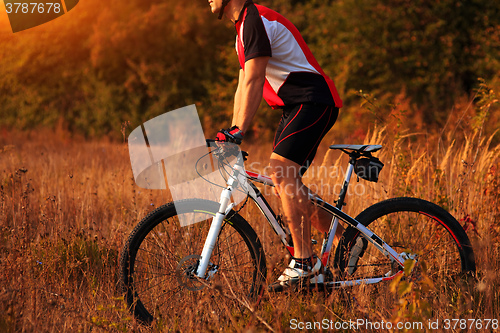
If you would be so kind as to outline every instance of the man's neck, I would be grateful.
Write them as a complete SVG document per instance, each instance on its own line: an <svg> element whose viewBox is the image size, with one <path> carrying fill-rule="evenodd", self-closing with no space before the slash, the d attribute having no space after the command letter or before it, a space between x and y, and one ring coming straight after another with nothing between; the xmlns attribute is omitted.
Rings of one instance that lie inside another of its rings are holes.
<svg viewBox="0 0 500 333"><path fill-rule="evenodd" d="M231 0L227 6L224 12L224 15L230 20L234 23L237 21L246 1L247 0Z"/></svg>

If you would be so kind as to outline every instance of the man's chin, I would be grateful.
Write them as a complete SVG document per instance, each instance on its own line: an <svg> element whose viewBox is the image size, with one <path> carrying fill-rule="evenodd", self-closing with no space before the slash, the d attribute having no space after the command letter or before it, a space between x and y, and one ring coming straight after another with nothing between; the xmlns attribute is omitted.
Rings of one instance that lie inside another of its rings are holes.
<svg viewBox="0 0 500 333"><path fill-rule="evenodd" d="M220 8L217 8L211 7L211 12L214 14L218 14L220 12Z"/></svg>

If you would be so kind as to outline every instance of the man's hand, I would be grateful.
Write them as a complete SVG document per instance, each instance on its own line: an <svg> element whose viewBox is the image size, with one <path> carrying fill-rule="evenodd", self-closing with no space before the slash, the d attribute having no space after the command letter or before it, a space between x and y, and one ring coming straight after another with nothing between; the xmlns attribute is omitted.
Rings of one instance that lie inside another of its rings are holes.
<svg viewBox="0 0 500 333"><path fill-rule="evenodd" d="M244 134L237 126L234 126L228 129L222 129L217 133L216 137L216 141L222 141L227 142L234 143L239 145L242 142Z"/></svg>

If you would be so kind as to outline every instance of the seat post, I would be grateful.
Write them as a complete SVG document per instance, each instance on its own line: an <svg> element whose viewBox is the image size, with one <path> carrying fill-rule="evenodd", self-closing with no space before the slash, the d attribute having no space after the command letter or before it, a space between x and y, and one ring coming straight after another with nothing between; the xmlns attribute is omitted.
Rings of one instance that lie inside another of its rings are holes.
<svg viewBox="0 0 500 333"><path fill-rule="evenodd" d="M342 188L337 201L336 202L336 207L340 210L342 210L342 208L345 204L345 198L347 194L348 188L350 181L354 168L355 159L350 158L347 171L346 172Z"/></svg>

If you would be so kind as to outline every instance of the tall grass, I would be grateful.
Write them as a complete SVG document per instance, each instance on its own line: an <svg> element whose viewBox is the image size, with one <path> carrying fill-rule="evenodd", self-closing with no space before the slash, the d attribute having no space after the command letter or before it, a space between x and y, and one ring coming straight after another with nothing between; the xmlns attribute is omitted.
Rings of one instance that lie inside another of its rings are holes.
<svg viewBox="0 0 500 333"><path fill-rule="evenodd" d="M0 138L0 332L53 332L138 331L143 330L127 312L117 285L117 259L123 243L134 226L147 212L170 199L167 193L140 189L134 185L126 144L102 140L88 142L61 131L51 132L41 130L34 132L2 131ZM290 331L294 322L320 322L324 319L340 322L361 319L377 322L420 320L426 323L430 320L500 318L499 244L500 238L500 184L498 171L500 167L500 146L491 146L493 135L485 136L477 126L461 132L451 126L440 134L414 133L399 119L382 127L374 127L363 142L385 145L377 155L385 164L379 183L353 182L347 201L346 211L353 216L375 202L395 196L415 196L434 202L448 209L466 229L474 247L477 265L477 277L448 288L437 283L415 284L407 294L400 293L397 284L390 286L361 287L335 291L330 294L266 294L258 306L250 304L247 310L222 324L217 318L176 323L175 331L207 330L258 331L263 330ZM321 184L316 189L326 200L334 201L348 159L340 153L322 148L305 181L311 186ZM287 263L286 254L256 208L249 203L241 213L257 231L266 251L269 281L277 277ZM254 170L266 168L270 145L247 144ZM279 200L272 195L268 198L275 211L280 212ZM170 325L167 321L153 326L152 331L166 330ZM430 300L423 297L429 290L440 297ZM334 143L331 135L324 143ZM445 134L455 131L449 138Z"/></svg>

